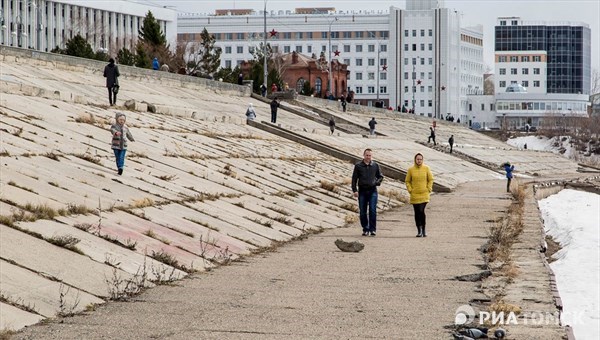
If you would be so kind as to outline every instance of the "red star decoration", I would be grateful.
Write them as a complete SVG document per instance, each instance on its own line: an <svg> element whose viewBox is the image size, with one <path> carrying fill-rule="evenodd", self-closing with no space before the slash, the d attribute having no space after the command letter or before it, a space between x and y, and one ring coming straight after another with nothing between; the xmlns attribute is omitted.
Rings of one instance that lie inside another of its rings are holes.
<svg viewBox="0 0 600 340"><path fill-rule="evenodd" d="M387 71L387 65L383 65L382 68L383 71Z"/></svg>
<svg viewBox="0 0 600 340"><path fill-rule="evenodd" d="M419 85L421 84L421 80L417 80L416 82L418 86Z"/></svg>
<svg viewBox="0 0 600 340"><path fill-rule="evenodd" d="M334 54L337 58L340 54L340 51L336 50L335 52L334 50Z"/></svg>
<svg viewBox="0 0 600 340"><path fill-rule="evenodd" d="M274 29L271 29L273 30L268 33L270 33L270 37L272 37L276 36L278 32Z"/></svg>
<svg viewBox="0 0 600 340"><path fill-rule="evenodd" d="M441 89L443 91L447 88L444 86L442 86Z"/></svg>

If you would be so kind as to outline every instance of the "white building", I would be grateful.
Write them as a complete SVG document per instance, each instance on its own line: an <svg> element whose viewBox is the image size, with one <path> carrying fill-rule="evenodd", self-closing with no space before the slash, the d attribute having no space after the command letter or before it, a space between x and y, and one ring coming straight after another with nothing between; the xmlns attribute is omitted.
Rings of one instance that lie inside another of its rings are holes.
<svg viewBox="0 0 600 340"><path fill-rule="evenodd" d="M67 41L78 33L91 44L94 50L104 50L108 53L113 55L122 47L133 49L137 41L138 31L141 27L145 16L150 10L158 22L169 43L174 47L176 43L177 16L175 11L167 8L145 5L121 0L0 0L0 44L44 51L49 51L56 47L64 48Z"/></svg>
<svg viewBox="0 0 600 340"><path fill-rule="evenodd" d="M294 51L309 55L324 52L326 57L331 53L333 58L347 65L350 71L347 90L333 87L334 95L339 96L343 90L355 91L355 100L364 105L373 105L379 98L387 106L412 108L414 102L415 114L442 116L449 112L456 115L467 107L466 95L471 91L483 88L483 49L481 28L460 29L460 13L443 7L443 1L407 0L407 10L391 7L390 12L349 12L317 8L272 12L267 15L267 31L277 31L275 36L268 35L268 42L277 52L286 53ZM194 45L200 41L200 33L205 28L217 38L216 46L223 48L221 67L234 67L243 61L252 59L250 49L258 46L262 40L264 25L263 12L257 13L251 10L222 10L215 15L199 14L185 14L178 17L179 41ZM331 49L328 43L331 36ZM413 67L415 72L413 85Z"/></svg>

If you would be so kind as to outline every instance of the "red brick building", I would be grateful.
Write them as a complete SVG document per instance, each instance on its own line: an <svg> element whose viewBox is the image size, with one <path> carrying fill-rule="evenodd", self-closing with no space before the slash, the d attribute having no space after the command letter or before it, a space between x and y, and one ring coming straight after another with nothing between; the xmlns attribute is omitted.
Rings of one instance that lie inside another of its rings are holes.
<svg viewBox="0 0 600 340"><path fill-rule="evenodd" d="M294 52L277 56L276 64L280 65L281 77L284 83L287 83L290 89L296 89L297 93L302 93L304 82L309 81L311 87L315 89L314 96L325 98L327 95L327 85L329 78L329 74L327 69L328 63L323 54L319 58L315 58L315 56L309 57L299 53ZM333 72L332 75L332 93L336 99L347 92L347 76L348 74L347 65L341 63L337 60L333 60L332 65Z"/></svg>

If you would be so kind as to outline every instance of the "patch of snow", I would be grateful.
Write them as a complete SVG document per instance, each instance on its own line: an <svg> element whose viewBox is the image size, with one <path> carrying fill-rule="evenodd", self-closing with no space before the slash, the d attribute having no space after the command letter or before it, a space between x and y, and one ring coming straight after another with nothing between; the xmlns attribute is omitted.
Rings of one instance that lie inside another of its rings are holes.
<svg viewBox="0 0 600 340"><path fill-rule="evenodd" d="M572 326L576 339L600 339L600 195L576 190L566 189L539 201L539 205L544 222L546 233L554 238L563 247L553 256L558 259L550 265L555 274L556 280L563 305L562 323Z"/></svg>

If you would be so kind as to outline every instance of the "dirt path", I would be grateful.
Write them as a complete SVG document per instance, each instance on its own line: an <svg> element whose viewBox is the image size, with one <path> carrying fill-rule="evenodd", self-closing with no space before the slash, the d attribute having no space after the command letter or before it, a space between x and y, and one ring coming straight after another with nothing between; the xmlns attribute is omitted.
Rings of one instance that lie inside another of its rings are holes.
<svg viewBox="0 0 600 340"><path fill-rule="evenodd" d="M393 338L398 339L450 339L449 331L443 327L453 324L456 307L483 296L476 292L477 283L455 281L455 276L480 272L483 259L478 249L487 239L486 229L491 225L489 221L501 216L511 200L504 191L505 181L467 183L452 193L435 195L427 208L428 238L416 238L412 209L409 205L379 217L378 237L360 237L360 227L330 230L281 247L276 252L262 254L208 273L195 275L172 286L161 286L150 290L130 302L112 302L87 315L80 315L29 328L13 337L18 339L323 339ZM365 249L359 253L342 253L334 246L336 238L347 240L359 239L365 243Z"/></svg>

